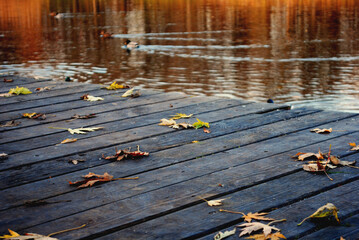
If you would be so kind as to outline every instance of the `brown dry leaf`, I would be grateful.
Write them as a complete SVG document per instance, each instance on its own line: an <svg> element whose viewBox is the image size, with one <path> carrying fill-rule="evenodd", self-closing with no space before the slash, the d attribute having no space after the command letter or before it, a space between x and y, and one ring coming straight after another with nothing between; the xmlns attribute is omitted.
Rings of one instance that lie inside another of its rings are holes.
<svg viewBox="0 0 359 240"><path fill-rule="evenodd" d="M43 113L39 113L33 112L35 113L23 113L22 116L26 118L35 119L44 120L46 119L46 115Z"/></svg>
<svg viewBox="0 0 359 240"><path fill-rule="evenodd" d="M68 138L64 140L59 144L61 144L72 143L77 141L77 139L75 138L70 138L72 139Z"/></svg>
<svg viewBox="0 0 359 240"><path fill-rule="evenodd" d="M75 114L70 118L75 119L84 119L95 118L96 116L96 114L94 113L90 113L92 114L82 115Z"/></svg>
<svg viewBox="0 0 359 240"><path fill-rule="evenodd" d="M246 234L250 234L252 232L260 230L263 230L263 232L266 238L269 234L270 234L272 230L280 231L280 229L262 223L256 222L253 222L249 223L245 223L237 226L239 227L243 227L242 231L239 236L240 237Z"/></svg>
<svg viewBox="0 0 359 240"><path fill-rule="evenodd" d="M79 185L78 188L89 187L93 186L96 183L101 182L105 182L112 181L114 177L106 172L102 175L100 175L93 173L90 172L90 173L82 177L86 179L84 180L73 182L69 182L70 185Z"/></svg>
<svg viewBox="0 0 359 240"><path fill-rule="evenodd" d="M17 126L22 122L18 121L12 120L5 123L6 124L1 124L0 127L12 127Z"/></svg>
<svg viewBox="0 0 359 240"><path fill-rule="evenodd" d="M267 215L269 213L262 212L264 213L253 213L249 212L248 214L243 216L244 220L251 223L252 219L261 220L270 221L275 219L271 218L263 217L263 215Z"/></svg>
<svg viewBox="0 0 359 240"><path fill-rule="evenodd" d="M48 90L49 90L53 87L46 86L41 88L36 88L35 91L40 92Z"/></svg>
<svg viewBox="0 0 359 240"><path fill-rule="evenodd" d="M145 156L149 156L149 153L147 152L142 152L139 150L139 146L137 146L137 151L130 152L132 151L128 150L119 150L118 152L116 148L116 153L115 155L104 157L106 156L102 155L102 158L108 160L115 160L119 161L123 159L130 158L137 158Z"/></svg>
<svg viewBox="0 0 359 240"><path fill-rule="evenodd" d="M3 82L8 83L10 83L14 81L13 79L8 79L4 78L3 81Z"/></svg>
<svg viewBox="0 0 359 240"><path fill-rule="evenodd" d="M203 130L205 133L209 133L212 132L208 129L204 127Z"/></svg>
<svg viewBox="0 0 359 240"><path fill-rule="evenodd" d="M311 215L302 220L298 225L299 226L305 221L310 218L321 218L330 216L334 216L338 223L340 222L338 216L338 210L335 206L335 205L331 203L327 203L327 204L319 208Z"/></svg>
<svg viewBox="0 0 359 240"><path fill-rule="evenodd" d="M310 163L302 165L304 170L310 172L324 172L325 170L325 168L319 161L315 163Z"/></svg>
<svg viewBox="0 0 359 240"><path fill-rule="evenodd" d="M221 240L227 237L235 234L236 230L236 228L232 229L234 230L222 232L218 232L214 237L214 240Z"/></svg>
<svg viewBox="0 0 359 240"><path fill-rule="evenodd" d="M311 153L313 152L306 153L300 152L293 156L293 158L296 158L301 161L306 160L304 159L314 157L319 160L324 159L323 153L321 153L320 148L318 152L319 153Z"/></svg>
<svg viewBox="0 0 359 240"><path fill-rule="evenodd" d="M357 144L353 142L354 143L349 143L349 144L352 148L349 150L355 151L359 150L359 145L355 145Z"/></svg>
<svg viewBox="0 0 359 240"><path fill-rule="evenodd" d="M332 128L326 129L314 128L316 129L312 129L309 131L314 132L320 134L328 134L332 132L333 131Z"/></svg>
<svg viewBox="0 0 359 240"><path fill-rule="evenodd" d="M286 238L283 234L278 231L278 232L270 234L266 236L264 235L266 234L258 234L252 235L248 237L245 238L247 239L264 240L275 240L286 239Z"/></svg>

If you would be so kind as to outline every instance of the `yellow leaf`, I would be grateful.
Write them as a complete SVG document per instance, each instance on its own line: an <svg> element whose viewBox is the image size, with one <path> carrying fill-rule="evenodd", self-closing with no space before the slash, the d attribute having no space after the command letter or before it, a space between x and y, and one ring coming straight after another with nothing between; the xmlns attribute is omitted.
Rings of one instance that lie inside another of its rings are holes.
<svg viewBox="0 0 359 240"><path fill-rule="evenodd" d="M59 144L63 144L75 142L78 140L75 138L71 139L69 138L64 140Z"/></svg>
<svg viewBox="0 0 359 240"><path fill-rule="evenodd" d="M331 203L327 203L327 204L319 208L311 215L302 220L298 225L299 226L305 221L310 218L321 218L330 216L334 216L337 221L340 222L338 216L338 210L335 206L335 205Z"/></svg>
<svg viewBox="0 0 359 240"><path fill-rule="evenodd" d="M134 90L134 88L131 89L125 92L122 96L123 97L128 97L132 95Z"/></svg>
<svg viewBox="0 0 359 240"><path fill-rule="evenodd" d="M234 230L222 232L218 232L214 237L214 240L221 240L227 237L235 234L236 230L236 228L232 229Z"/></svg>
<svg viewBox="0 0 359 240"><path fill-rule="evenodd" d="M357 144L353 142L354 143L349 143L350 147L351 146L353 147L349 150L355 151L359 150L359 145L355 145Z"/></svg>
<svg viewBox="0 0 359 240"><path fill-rule="evenodd" d="M128 88L128 86L124 85L117 84L117 83L115 80L111 85L106 87L106 89L111 90L115 90L119 89Z"/></svg>
<svg viewBox="0 0 359 240"><path fill-rule="evenodd" d="M36 112L32 113L23 113L22 116L25 117L32 118L35 114L36 116Z"/></svg>
<svg viewBox="0 0 359 240"><path fill-rule="evenodd" d="M193 123L192 126L197 129L202 128L200 127L205 127L209 128L209 124L208 122L204 122L200 120L197 118L197 122Z"/></svg>
<svg viewBox="0 0 359 240"><path fill-rule="evenodd" d="M178 120L176 119L187 118L191 118L189 117L193 116L193 114L189 114L189 115L181 113L176 113L175 115L171 115L173 116L169 119Z"/></svg>
<svg viewBox="0 0 359 240"><path fill-rule="evenodd" d="M0 236L0 238L2 238L7 239L5 238L19 237L20 235L14 231L13 231L9 229L8 230L10 234L11 235L6 235Z"/></svg>
<svg viewBox="0 0 359 240"><path fill-rule="evenodd" d="M191 142L193 143L198 143L200 141L195 140L193 141Z"/></svg>
<svg viewBox="0 0 359 240"><path fill-rule="evenodd" d="M16 88L14 88L10 89L8 93L14 95L18 95L22 94L24 95L33 93L29 90L30 89L24 87L20 87L16 86Z"/></svg>

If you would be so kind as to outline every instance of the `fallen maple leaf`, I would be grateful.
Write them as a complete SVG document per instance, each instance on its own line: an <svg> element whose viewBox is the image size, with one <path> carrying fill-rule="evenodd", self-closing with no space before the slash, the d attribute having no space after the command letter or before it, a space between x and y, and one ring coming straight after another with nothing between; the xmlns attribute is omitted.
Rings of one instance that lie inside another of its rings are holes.
<svg viewBox="0 0 359 240"><path fill-rule="evenodd" d="M0 236L0 238L4 238L9 239L7 238L17 237L21 235L17 233L16 232L9 229L8 230L10 234L11 235L6 235Z"/></svg>
<svg viewBox="0 0 359 240"><path fill-rule="evenodd" d="M311 215L303 219L298 225L299 226L305 221L310 218L321 218L330 216L334 216L337 221L340 222L338 216L338 210L335 206L335 205L331 203L327 203L327 204L319 208Z"/></svg>
<svg viewBox="0 0 359 240"><path fill-rule="evenodd" d="M275 220L272 218L263 217L263 215L265 215L269 214L264 212L262 213L254 213L248 212L250 213L246 214L242 212L231 211L222 209L218 210L221 212L226 212L231 213L240 214L244 215L241 217L247 222L251 222L253 218L254 219L259 220L270 221Z"/></svg>
<svg viewBox="0 0 359 240"><path fill-rule="evenodd" d="M326 129L314 128L316 129L312 129L309 131L314 132L320 134L328 134L332 132L333 131L332 128Z"/></svg>
<svg viewBox="0 0 359 240"><path fill-rule="evenodd" d="M175 115L171 115L173 116L169 119L178 120L176 119L187 118L191 118L189 117L193 116L193 114L189 114L189 115L181 113L176 113Z"/></svg>
<svg viewBox="0 0 359 240"><path fill-rule="evenodd" d="M38 113L34 112L35 113L23 113L22 116L25 117L32 119L46 120L44 119L46 119L46 115L42 113Z"/></svg>
<svg viewBox="0 0 359 240"><path fill-rule="evenodd" d="M311 152L307 153L299 152L295 155L294 154L293 158L296 158L301 161L306 160L304 159L314 157L319 160L324 159L323 153L319 149L318 153L313 153Z"/></svg>
<svg viewBox="0 0 359 240"><path fill-rule="evenodd" d="M6 124L1 124L0 127L10 127L17 126L22 122L18 121L12 120L5 123Z"/></svg>
<svg viewBox="0 0 359 240"><path fill-rule="evenodd" d="M79 185L78 188L89 187L93 186L95 183L100 182L107 182L112 180L113 178L114 177L106 172L102 175L100 175L93 173L90 172L90 173L82 177L86 179L84 180L73 182L69 182L70 185Z"/></svg>
<svg viewBox="0 0 359 240"><path fill-rule="evenodd" d="M76 138L72 138L72 139L69 138L64 140L59 144L63 144L75 142L78 140Z"/></svg>
<svg viewBox="0 0 359 240"><path fill-rule="evenodd" d="M88 94L86 94L82 96L81 99L88 101L100 101L104 100L104 98L92 96Z"/></svg>
<svg viewBox="0 0 359 240"><path fill-rule="evenodd" d="M119 161L123 159L130 158L136 158L145 156L149 156L149 153L147 152L142 152L139 150L139 146L137 146L137 151L130 152L132 151L128 150L119 150L118 152L116 148L116 153L115 155L104 157L106 156L102 155L102 158L108 160L115 160Z"/></svg>
<svg viewBox="0 0 359 240"><path fill-rule="evenodd" d="M16 88L13 88L9 90L8 94L13 95L18 95L22 94L24 95L33 93L29 90L30 89L24 87L20 87L16 86Z"/></svg>
<svg viewBox="0 0 359 240"><path fill-rule="evenodd" d="M236 230L236 228L232 229L234 230L222 232L218 232L214 237L214 240L221 240L227 237L235 234Z"/></svg>
<svg viewBox="0 0 359 240"><path fill-rule="evenodd" d="M192 126L197 129L202 128L200 127L205 127L210 128L209 124L208 122L204 122L200 120L197 118L197 122L193 123Z"/></svg>
<svg viewBox="0 0 359 240"><path fill-rule="evenodd" d="M86 134L87 132L91 132L96 131L104 128L102 127L93 127L91 128L82 128L74 129L68 128L67 130L72 134Z"/></svg>
<svg viewBox="0 0 359 240"><path fill-rule="evenodd" d="M171 126L176 124L176 121L172 119L168 119L170 120L164 118L160 120L161 122L157 125L164 126Z"/></svg>
<svg viewBox="0 0 359 240"><path fill-rule="evenodd" d="M355 151L359 150L359 145L355 145L357 144L353 142L354 143L349 143L349 144L352 148L349 150Z"/></svg>
<svg viewBox="0 0 359 240"><path fill-rule="evenodd" d="M116 83L118 82L114 81L110 86L105 87L106 89L111 90L116 90L118 89L131 88L127 85L121 85Z"/></svg>
<svg viewBox="0 0 359 240"><path fill-rule="evenodd" d="M286 239L286 237L278 231L278 232L270 234L266 236L264 235L266 234L258 234L252 235L248 237L245 238L247 239L264 240L273 240Z"/></svg>
<svg viewBox="0 0 359 240"><path fill-rule="evenodd" d="M242 230L242 231L239 236L240 237L246 234L249 234L254 231L263 230L263 232L266 238L269 234L270 234L272 230L280 231L280 229L262 223L256 222L253 222L249 223L245 223L238 226L239 227L244 227Z"/></svg>

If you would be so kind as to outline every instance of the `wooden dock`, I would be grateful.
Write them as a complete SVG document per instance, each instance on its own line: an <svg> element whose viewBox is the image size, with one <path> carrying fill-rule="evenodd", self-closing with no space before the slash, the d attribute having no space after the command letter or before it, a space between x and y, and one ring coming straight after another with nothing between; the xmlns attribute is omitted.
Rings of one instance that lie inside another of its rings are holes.
<svg viewBox="0 0 359 240"><path fill-rule="evenodd" d="M1 94L17 86L30 88L32 94L0 98L0 120L2 124L12 120L21 122L18 126L0 128L0 153L7 153L10 157L0 160L0 198L1 204L0 235L7 234L7 228L22 234L31 232L45 235L87 224L83 228L51 236L60 239L212 239L220 231L230 230L243 223L242 215L219 211L219 209L242 212L268 212L268 217L287 220L274 224L289 239L359 239L359 168L341 167L327 171L332 181L325 175L306 172L301 168L303 163L290 158L298 152L328 152L331 144L331 154L347 161L359 160L358 151L350 151L349 142L359 143L359 114L327 111L305 108L289 109L287 105L280 105L210 97L194 97L179 93L166 93L141 89L142 95L136 98L120 97L127 89L112 91L104 89L100 85L62 82L15 77L7 77L15 81L5 83L2 76L0 80ZM175 129L158 125L161 118L168 118L177 113L193 114L192 118L183 120L193 123L197 118L210 124L210 133L205 133L202 129ZM139 177L137 180L121 180L111 181L85 188L70 186L68 181L77 181L90 172L101 174L107 172L117 178ZM333 203L339 210L340 225L329 219L325 225L309 219L300 226L296 224L327 203ZM139 145L141 151L150 152L147 157L117 161L105 160L102 156L114 155L116 150L130 148L134 151ZM103 127L103 129L82 135L71 135L65 128ZM46 120L22 118L22 113L46 113ZM95 102L84 101L79 98L87 93L105 100ZM318 128L334 128L331 134L317 134L309 131ZM210 200L223 199L223 205L210 207L203 199ZM70 120L74 114L85 115L95 113L95 118ZM66 138L77 138L76 143L58 144ZM35 89L47 86L52 89L36 93ZM239 239L240 227L235 234L226 239ZM75 159L85 160L75 165L70 161Z"/></svg>

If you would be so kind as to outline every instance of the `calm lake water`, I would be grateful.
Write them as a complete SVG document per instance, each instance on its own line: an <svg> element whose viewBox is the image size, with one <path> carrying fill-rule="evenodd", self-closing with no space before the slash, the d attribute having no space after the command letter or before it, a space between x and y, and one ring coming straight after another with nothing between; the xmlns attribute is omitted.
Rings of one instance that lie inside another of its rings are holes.
<svg viewBox="0 0 359 240"><path fill-rule="evenodd" d="M136 0L0 0L0 75L15 73L22 75L56 79L63 81L67 75L78 82L109 83L115 80L143 88L160 89L167 91L180 91L195 95L220 96L265 102L269 97L278 103L290 103L296 106L309 106L324 109L359 112L359 3L355 0ZM128 53L122 44L127 39L139 42L141 46ZM106 39L99 37L102 30L114 34L112 39ZM50 16L50 12L61 12L63 17L57 18Z"/></svg>

